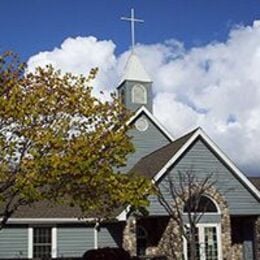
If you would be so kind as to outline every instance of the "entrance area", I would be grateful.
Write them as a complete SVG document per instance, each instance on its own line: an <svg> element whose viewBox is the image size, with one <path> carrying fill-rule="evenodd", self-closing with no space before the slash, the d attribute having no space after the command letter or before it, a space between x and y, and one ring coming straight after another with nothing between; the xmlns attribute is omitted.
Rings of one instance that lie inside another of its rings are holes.
<svg viewBox="0 0 260 260"><path fill-rule="evenodd" d="M196 230L196 259L199 260L217 260L221 259L221 251L220 230L220 226L217 224L198 224ZM184 253L186 260L191 259L190 249L190 245L185 239L184 242Z"/></svg>

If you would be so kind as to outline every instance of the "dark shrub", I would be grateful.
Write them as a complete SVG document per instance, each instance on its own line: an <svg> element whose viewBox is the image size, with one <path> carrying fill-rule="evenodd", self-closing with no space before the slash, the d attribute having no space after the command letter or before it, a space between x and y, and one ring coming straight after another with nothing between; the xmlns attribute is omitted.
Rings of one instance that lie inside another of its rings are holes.
<svg viewBox="0 0 260 260"><path fill-rule="evenodd" d="M130 260L131 258L128 252L121 248L99 248L101 249L96 249L87 251L83 256L83 260Z"/></svg>

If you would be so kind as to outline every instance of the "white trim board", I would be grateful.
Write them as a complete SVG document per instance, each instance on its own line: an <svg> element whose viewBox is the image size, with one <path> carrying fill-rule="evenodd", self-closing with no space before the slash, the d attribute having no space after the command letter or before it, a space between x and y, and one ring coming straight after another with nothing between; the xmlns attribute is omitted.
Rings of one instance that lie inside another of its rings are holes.
<svg viewBox="0 0 260 260"><path fill-rule="evenodd" d="M174 139L173 137L166 128L162 126L162 125L154 116L143 104L135 113L127 122L127 125L131 124L134 120L136 120L143 112L155 125L170 141L174 141Z"/></svg>
<svg viewBox="0 0 260 260"><path fill-rule="evenodd" d="M99 227L99 223L95 223L97 224L95 225L93 230L94 232L94 249L98 249L99 247L99 230L98 232Z"/></svg>
<svg viewBox="0 0 260 260"><path fill-rule="evenodd" d="M115 218L119 221L126 221L127 219L127 213L129 212L130 208L130 206L128 206Z"/></svg>
<svg viewBox="0 0 260 260"><path fill-rule="evenodd" d="M34 228L30 227L28 229L28 258L31 259L33 258L33 229Z"/></svg>
<svg viewBox="0 0 260 260"><path fill-rule="evenodd" d="M198 229L198 233L199 237L198 237L200 246L201 245L205 245L205 228L208 227L214 227L216 228L217 242L217 246L218 260L222 260L222 250L221 231L221 224L219 223L199 223L195 225ZM187 241L183 236L183 247L184 259L187 260L188 260ZM200 247L200 259L205 260L206 260L205 251L205 247Z"/></svg>
<svg viewBox="0 0 260 260"><path fill-rule="evenodd" d="M260 193L257 189L248 179L225 154L221 150L208 136L201 128L198 128L194 133L186 142L181 148L164 166L155 176L153 179L156 183L158 181L177 160L199 136L204 140L207 144L224 162L234 173L243 184L260 200Z"/></svg>
<svg viewBox="0 0 260 260"><path fill-rule="evenodd" d="M94 224L94 223L96 219L94 218L81 218L83 219L75 218L11 218L8 220L8 224L43 224L66 223L79 223L90 224Z"/></svg>
<svg viewBox="0 0 260 260"><path fill-rule="evenodd" d="M52 227L51 234L52 232L52 239L51 237L52 245L52 250L51 248L52 254L52 258L57 258L58 249L57 246L57 227L55 226L56 227Z"/></svg>

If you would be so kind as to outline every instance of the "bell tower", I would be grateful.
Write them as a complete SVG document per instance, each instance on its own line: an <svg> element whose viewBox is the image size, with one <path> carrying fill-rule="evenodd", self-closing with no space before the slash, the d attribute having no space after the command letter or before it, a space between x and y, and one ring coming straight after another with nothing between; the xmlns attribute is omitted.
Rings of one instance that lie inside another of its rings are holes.
<svg viewBox="0 0 260 260"><path fill-rule="evenodd" d="M135 23L143 23L144 21L135 17L134 9L132 8L130 17L121 17L122 20L130 22L131 28L131 34L132 50L126 65L123 77L118 87L117 87L119 98L120 96L123 103L129 109L134 112L140 107L145 106L152 113L152 92L151 88L152 86L152 82L150 78L145 70L138 57L135 53Z"/></svg>
<svg viewBox="0 0 260 260"><path fill-rule="evenodd" d="M132 52L128 60L126 65L124 74L122 78L121 82L117 88L118 94L121 99L123 104L129 109L134 112L142 106L145 106L152 113L152 81L145 70L140 60L136 54Z"/></svg>

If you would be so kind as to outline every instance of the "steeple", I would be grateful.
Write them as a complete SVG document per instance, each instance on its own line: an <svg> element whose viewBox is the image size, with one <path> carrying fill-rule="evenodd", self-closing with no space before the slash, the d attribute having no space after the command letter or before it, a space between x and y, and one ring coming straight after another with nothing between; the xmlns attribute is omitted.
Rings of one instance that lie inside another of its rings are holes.
<svg viewBox="0 0 260 260"><path fill-rule="evenodd" d="M123 76L121 82L122 82L125 80L137 81L144 82L152 82L152 81L144 68L138 56L133 52L132 52L128 59Z"/></svg>
<svg viewBox="0 0 260 260"><path fill-rule="evenodd" d="M122 78L118 87L118 94L127 108L135 112L139 108L144 105L152 113L152 91L151 89L152 85L152 81L145 70L141 62L138 57L135 53L135 23L140 22L138 23L143 23L144 21L140 19L135 18L134 10L132 7L131 12L131 17L124 17L120 18L131 23L131 32L132 46L131 53L127 62Z"/></svg>
<svg viewBox="0 0 260 260"><path fill-rule="evenodd" d="M152 113L152 81L148 74L144 68L138 56L133 52L132 52L129 57L128 61L127 61L123 75L119 85L117 88L119 97L121 97L122 101L126 107L134 112L142 106L145 106Z"/></svg>

